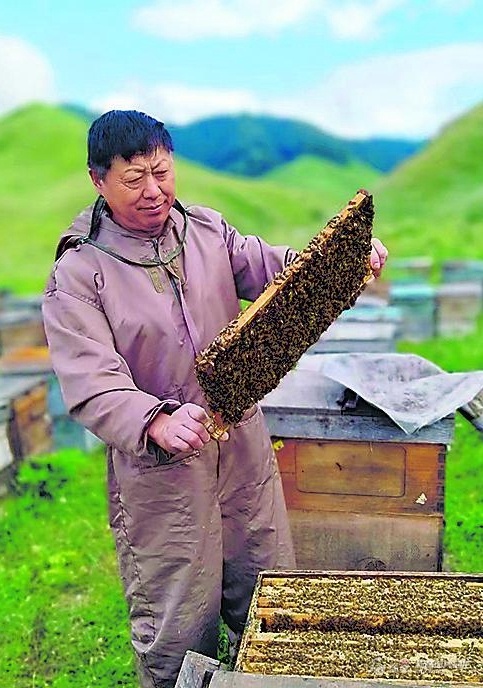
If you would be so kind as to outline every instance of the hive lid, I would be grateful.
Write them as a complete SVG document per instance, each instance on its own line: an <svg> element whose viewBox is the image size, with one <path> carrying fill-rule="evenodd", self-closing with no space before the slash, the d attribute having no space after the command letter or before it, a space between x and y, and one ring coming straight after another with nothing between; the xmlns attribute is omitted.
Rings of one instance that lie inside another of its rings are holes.
<svg viewBox="0 0 483 688"><path fill-rule="evenodd" d="M11 399L13 399L27 392L40 384L44 383L46 379L46 375L23 375L19 376L15 375L6 375L0 374L0 404L9 403Z"/></svg>

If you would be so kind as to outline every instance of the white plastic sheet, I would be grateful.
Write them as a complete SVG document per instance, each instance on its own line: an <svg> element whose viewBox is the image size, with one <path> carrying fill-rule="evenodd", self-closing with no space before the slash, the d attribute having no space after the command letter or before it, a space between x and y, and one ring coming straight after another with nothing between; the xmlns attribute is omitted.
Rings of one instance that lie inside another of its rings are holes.
<svg viewBox="0 0 483 688"><path fill-rule="evenodd" d="M415 355L390 353L384 354L360 353L325 355L319 369L323 374L357 393L361 398L382 410L406 433L410 434L453 413L473 400L483 389L483 371L475 371L462 373L448 373L426 359Z"/></svg>

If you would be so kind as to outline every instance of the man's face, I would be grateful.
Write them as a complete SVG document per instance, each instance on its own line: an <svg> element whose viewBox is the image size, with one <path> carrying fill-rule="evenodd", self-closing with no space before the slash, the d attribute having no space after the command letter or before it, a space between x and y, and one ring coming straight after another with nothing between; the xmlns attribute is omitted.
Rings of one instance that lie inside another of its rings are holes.
<svg viewBox="0 0 483 688"><path fill-rule="evenodd" d="M163 148L158 148L153 153L145 155L136 155L128 162L119 156L115 157L104 179L100 179L94 172L90 171L91 178L97 190L106 200L112 212L112 216L115 222L125 228L137 230L154 230L163 227L175 199L175 181L173 156Z"/></svg>

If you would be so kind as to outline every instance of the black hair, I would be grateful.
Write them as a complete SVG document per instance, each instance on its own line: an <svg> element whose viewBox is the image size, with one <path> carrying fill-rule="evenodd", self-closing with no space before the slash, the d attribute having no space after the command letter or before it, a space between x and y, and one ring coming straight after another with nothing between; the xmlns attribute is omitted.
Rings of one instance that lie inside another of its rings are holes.
<svg viewBox="0 0 483 688"><path fill-rule="evenodd" d="M103 179L110 167L114 158L119 155L128 162L136 155L151 154L156 148L161 147L170 152L174 151L171 137L163 122L157 120L142 112L134 110L112 110L103 114L92 123L89 129L87 143L88 151L87 166Z"/></svg>

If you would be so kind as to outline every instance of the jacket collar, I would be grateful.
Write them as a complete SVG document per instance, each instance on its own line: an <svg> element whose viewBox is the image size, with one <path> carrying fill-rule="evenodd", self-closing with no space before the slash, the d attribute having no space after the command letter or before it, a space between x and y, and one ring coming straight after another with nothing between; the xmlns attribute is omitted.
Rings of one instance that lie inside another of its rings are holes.
<svg viewBox="0 0 483 688"><path fill-rule="evenodd" d="M98 241L118 253L133 261L156 260L159 245L166 250L173 248L177 243L182 234L185 218L181 212L173 207L161 231L157 231L155 236L150 236L148 232L131 230L122 227L113 221L107 212L103 213L99 230ZM68 229L61 237L57 248L56 257L59 258L68 249L75 245L79 237L84 237L88 235L94 205L91 205L79 214Z"/></svg>

